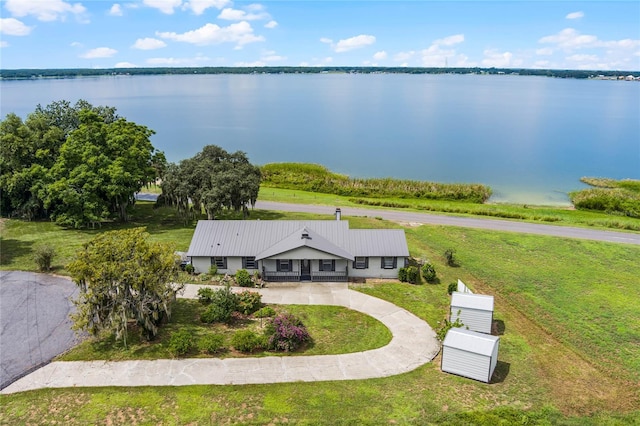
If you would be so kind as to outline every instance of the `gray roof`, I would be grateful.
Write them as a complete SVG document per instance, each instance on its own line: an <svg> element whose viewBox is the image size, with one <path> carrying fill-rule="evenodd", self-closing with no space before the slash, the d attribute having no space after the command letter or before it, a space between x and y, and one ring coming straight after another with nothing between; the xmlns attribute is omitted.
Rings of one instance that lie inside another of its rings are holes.
<svg viewBox="0 0 640 426"><path fill-rule="evenodd" d="M493 311L494 305L494 297L489 295L484 295L469 293L453 292L451 300L451 306L454 307L474 309L486 311Z"/></svg>
<svg viewBox="0 0 640 426"><path fill-rule="evenodd" d="M495 347L499 341L499 337L460 328L452 328L448 331L443 343L443 347L448 347L462 350L487 356L491 356Z"/></svg>
<svg viewBox="0 0 640 426"><path fill-rule="evenodd" d="M187 255L192 257L239 256L255 256L259 258L265 258L301 247L307 247L351 260L356 256L394 256L405 257L409 256L404 230L398 229L365 229L350 230L348 221L328 220L291 221L229 220L200 220L197 225ZM303 233L308 234L310 238L302 238Z"/></svg>

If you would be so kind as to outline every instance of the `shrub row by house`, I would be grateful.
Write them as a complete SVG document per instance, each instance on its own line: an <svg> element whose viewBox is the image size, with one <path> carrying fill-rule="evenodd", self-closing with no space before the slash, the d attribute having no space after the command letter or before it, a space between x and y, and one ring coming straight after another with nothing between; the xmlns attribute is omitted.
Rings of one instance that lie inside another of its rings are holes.
<svg viewBox="0 0 640 426"><path fill-rule="evenodd" d="M274 163L261 166L262 180L262 185L266 187L293 189L346 196L354 196L380 198L390 197L418 199L432 199L462 201L462 200L477 203L484 203L490 196L492 191L489 187L479 184L455 184L385 178L358 179L330 172L327 168L320 165L300 163Z"/></svg>
<svg viewBox="0 0 640 426"><path fill-rule="evenodd" d="M420 280L420 271L423 277L427 282L432 283L436 281L436 273L435 269L431 263L427 262L420 267L416 265L412 265L404 267L399 269L398 276L399 281L414 284L418 283Z"/></svg>

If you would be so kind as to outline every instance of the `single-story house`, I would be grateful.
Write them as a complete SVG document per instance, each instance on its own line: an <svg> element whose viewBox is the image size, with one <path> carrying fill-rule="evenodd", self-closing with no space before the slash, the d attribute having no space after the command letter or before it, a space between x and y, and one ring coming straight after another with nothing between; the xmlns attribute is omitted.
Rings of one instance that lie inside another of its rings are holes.
<svg viewBox="0 0 640 426"><path fill-rule="evenodd" d="M448 332L443 342L441 364L442 371L489 383L496 367L497 363L499 343L499 337L484 334L460 328L452 328Z"/></svg>
<svg viewBox="0 0 640 426"><path fill-rule="evenodd" d="M238 269L245 269L250 272L259 271L265 281L346 281L350 278L397 278L399 268L404 267L410 254L403 229L350 229L348 221L341 220L336 220L321 220L293 221L277 220L272 221L254 220L202 220L198 222L187 254L196 272L205 273L215 264L219 273L235 274Z"/></svg>
<svg viewBox="0 0 640 426"><path fill-rule="evenodd" d="M494 297L489 295L484 295L469 293L453 292L451 297L450 314L450 321L455 322L458 318L465 328L474 331L490 334L493 320Z"/></svg>

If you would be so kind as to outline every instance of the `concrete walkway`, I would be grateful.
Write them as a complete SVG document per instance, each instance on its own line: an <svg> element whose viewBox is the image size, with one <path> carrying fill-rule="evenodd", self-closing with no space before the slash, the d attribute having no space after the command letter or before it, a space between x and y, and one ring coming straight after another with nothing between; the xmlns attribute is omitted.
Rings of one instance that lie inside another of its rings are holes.
<svg viewBox="0 0 640 426"><path fill-rule="evenodd" d="M217 358L125 361L54 362L20 379L0 392L6 394L41 388L114 386L178 386L204 384L220 385L274 383L302 381L354 380L392 376L410 371L432 360L439 353L440 345L433 331L427 323L405 310L385 301L348 289L346 284L322 284L314 283L255 290L263 294L263 302L277 304L333 305L342 306L367 314L377 319L390 329L393 336L391 341L387 346L369 351L338 355L298 356L274 356L259 358ZM188 285L182 297L196 298L198 285Z"/></svg>

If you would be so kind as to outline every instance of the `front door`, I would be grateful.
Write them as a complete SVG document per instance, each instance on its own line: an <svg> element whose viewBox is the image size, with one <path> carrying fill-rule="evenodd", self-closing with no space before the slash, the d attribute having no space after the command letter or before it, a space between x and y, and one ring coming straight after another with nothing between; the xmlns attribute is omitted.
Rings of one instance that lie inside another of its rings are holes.
<svg viewBox="0 0 640 426"><path fill-rule="evenodd" d="M311 272L310 274L311 263L308 259L304 259L299 262L301 262L300 269L301 275L300 279L303 281L310 281L311 279Z"/></svg>

